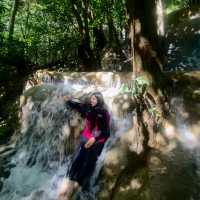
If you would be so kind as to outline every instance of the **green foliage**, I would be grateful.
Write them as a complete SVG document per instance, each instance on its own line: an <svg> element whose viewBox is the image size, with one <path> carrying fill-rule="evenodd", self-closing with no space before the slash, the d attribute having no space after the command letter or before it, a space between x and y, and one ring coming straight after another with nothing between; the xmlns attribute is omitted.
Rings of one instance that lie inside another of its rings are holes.
<svg viewBox="0 0 200 200"><path fill-rule="evenodd" d="M129 94L136 99L137 99L137 102L142 106L146 105L146 107L150 115L150 117L156 119L156 120L159 119L160 115L161 115L156 106L155 102L152 102L151 99L148 98L147 91L151 84L150 83L145 77L141 76L138 77L130 82L131 83L123 83L120 88L119 91L120 94Z"/></svg>
<svg viewBox="0 0 200 200"><path fill-rule="evenodd" d="M170 13L181 8L188 7L199 4L199 2L198 1L186 0L167 0L165 1L166 9L167 10L165 10L168 15Z"/></svg>
<svg viewBox="0 0 200 200"><path fill-rule="evenodd" d="M115 22L115 23L117 26L117 28L121 28L125 26L124 25L126 24L125 6L125 1L123 0L116 0L114 5L113 6L113 13L112 11L113 18Z"/></svg>
<svg viewBox="0 0 200 200"><path fill-rule="evenodd" d="M27 3L24 7L19 14L21 17L17 19L17 23L22 25L21 26L16 32L17 36L20 40L26 44L26 54L28 58L29 62L36 63L44 65L49 63L53 63L59 60L67 59L66 50L71 48L69 41L77 41L77 36L74 37L74 33L78 32L74 30L70 26L72 22L69 21L68 15L69 11L65 7L64 1L38 1L41 3Z"/></svg>
<svg viewBox="0 0 200 200"><path fill-rule="evenodd" d="M148 112L149 112L151 117L158 118L160 117L160 114L157 109L155 105L150 105L152 106L148 108Z"/></svg>
<svg viewBox="0 0 200 200"><path fill-rule="evenodd" d="M5 27L3 21L6 10L6 5L4 0L1 0L0 5L0 45L2 43L3 37L3 32Z"/></svg>
<svg viewBox="0 0 200 200"><path fill-rule="evenodd" d="M123 83L120 88L119 91L119 93L128 93L135 97L143 95L146 91L150 84L148 80L147 80L142 76L140 76L130 82L129 84L127 83Z"/></svg>
<svg viewBox="0 0 200 200"><path fill-rule="evenodd" d="M125 19L125 7L124 0L89 0L85 1L79 0L74 1L70 0L39 0L37 1L28 0L24 1L20 1L20 4L16 14L12 46L8 49L11 53L7 58L15 61L16 57L21 58L32 64L45 65L56 63L77 63L77 50L81 40L81 34L79 24L77 21L77 17L72 8L75 7L84 27L85 27L88 22L91 45L94 48L95 37L93 33L93 29L99 26L103 27L105 34L108 34L107 15L112 16L114 25L119 32L124 27ZM4 49L1 48L0 53L4 58L7 55L9 22L11 17L12 5L15 1L3 0L0 3L0 42L4 41ZM19 48L24 47L17 56L12 57L15 53L13 52L19 52L17 44L20 44ZM88 3L86 8L84 2Z"/></svg>

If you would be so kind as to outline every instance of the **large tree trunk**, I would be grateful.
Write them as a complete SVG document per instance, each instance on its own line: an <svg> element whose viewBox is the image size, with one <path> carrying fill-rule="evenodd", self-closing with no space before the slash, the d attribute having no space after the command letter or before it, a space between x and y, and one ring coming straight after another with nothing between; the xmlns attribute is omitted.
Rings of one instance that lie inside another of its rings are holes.
<svg viewBox="0 0 200 200"><path fill-rule="evenodd" d="M163 105L166 99L165 92L165 79L164 75L162 71L163 65L161 46L161 35L165 33L162 32L163 28L158 20L162 21L162 12L157 12L158 5L162 5L160 0L127 0L126 3L128 19L129 29L129 36L131 56L133 71L135 77L143 76L151 83L151 87L148 90L145 97L140 98L136 100L138 104L136 111L137 111L137 124L142 127L141 131L144 133L145 132L146 141L143 145L146 147L150 140L154 139L147 134L146 135L147 131L152 136L154 132L154 128L158 125L158 120L156 115L152 122L150 115L149 110L152 105L156 108L156 112L159 113L159 118L163 118L165 109Z"/></svg>
<svg viewBox="0 0 200 200"><path fill-rule="evenodd" d="M142 168L147 161L148 163L148 154L150 149L153 148L158 147L158 143L160 136L159 129L162 124L162 119L164 119L164 112L163 103L165 95L164 94L164 76L162 72L162 63L157 52L159 48L159 41L156 9L158 0L126 0L126 4L128 17L130 46L133 70L133 74L135 77L142 76L148 81L150 86L145 88L141 87L143 92L138 92L130 98L133 100L134 108L132 112L132 125L129 130L121 135L120 138L115 145L106 155L103 173L102 190L99 194L100 199L116 199L116 193L120 187L120 192L117 193L120 195L121 190L124 186L122 177L131 174L133 181L135 178L135 174L136 170ZM130 196L129 192L134 190L128 188L123 196L125 200L126 194ZM137 89L137 83L133 86L136 91ZM116 161L113 161L115 157L116 154ZM139 79L135 79L135 83L136 81Z"/></svg>
<svg viewBox="0 0 200 200"><path fill-rule="evenodd" d="M83 0L82 3L83 17L85 30L85 34L87 38L90 38L89 31L88 18L89 20L88 7L89 5L87 4L89 4L88 0Z"/></svg>
<svg viewBox="0 0 200 200"><path fill-rule="evenodd" d="M147 1L143 0L127 0L126 2L128 18L129 28L129 35L132 65L135 76L146 74L152 82L154 88L162 88L164 82L162 70L163 66L163 62L162 55L163 52L161 46L161 42L160 44L162 34L165 34L160 30L163 29L160 25L158 26L157 4L162 2L161 0L157 1L158 0L151 0ZM163 15L159 15L159 20L162 21Z"/></svg>
<svg viewBox="0 0 200 200"><path fill-rule="evenodd" d="M151 61L149 60L153 57L156 57L156 52L158 37L157 33L157 29L155 7L156 7L155 0L149 0L148 2L144 0L127 0L126 2L128 18L129 30L129 35L131 50L133 71L136 75L139 74L150 65L151 65ZM158 70L159 70L160 66L159 65Z"/></svg>
<svg viewBox="0 0 200 200"><path fill-rule="evenodd" d="M70 1L72 12L74 15L77 21L80 34L82 35L84 30L83 20L82 19L79 12L78 13L77 7L74 1L70 0Z"/></svg>

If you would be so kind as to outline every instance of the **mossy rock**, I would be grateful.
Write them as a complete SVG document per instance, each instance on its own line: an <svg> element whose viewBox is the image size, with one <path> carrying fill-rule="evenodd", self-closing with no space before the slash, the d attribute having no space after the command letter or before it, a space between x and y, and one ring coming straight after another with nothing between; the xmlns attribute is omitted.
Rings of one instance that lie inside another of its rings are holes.
<svg viewBox="0 0 200 200"><path fill-rule="evenodd" d="M56 89L56 86L49 84L41 84L43 85L39 85L35 86L24 92L24 94L23 94L25 98L31 97L31 98L33 102L42 102L48 97L52 95L53 91L57 90Z"/></svg>

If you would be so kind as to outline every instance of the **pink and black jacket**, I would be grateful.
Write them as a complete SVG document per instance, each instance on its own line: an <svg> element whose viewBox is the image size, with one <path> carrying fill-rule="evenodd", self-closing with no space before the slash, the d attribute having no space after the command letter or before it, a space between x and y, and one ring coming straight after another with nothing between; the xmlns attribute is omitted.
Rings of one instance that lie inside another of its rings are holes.
<svg viewBox="0 0 200 200"><path fill-rule="evenodd" d="M104 109L97 106L93 107L89 104L84 104L72 101L73 100L69 100L66 104L72 108L78 110L76 111L80 112L82 116L85 120L84 124L84 128L82 132L81 133L81 139L86 142L88 140L92 137L94 137L96 141L96 142L104 144L110 135L110 116L107 110Z"/></svg>

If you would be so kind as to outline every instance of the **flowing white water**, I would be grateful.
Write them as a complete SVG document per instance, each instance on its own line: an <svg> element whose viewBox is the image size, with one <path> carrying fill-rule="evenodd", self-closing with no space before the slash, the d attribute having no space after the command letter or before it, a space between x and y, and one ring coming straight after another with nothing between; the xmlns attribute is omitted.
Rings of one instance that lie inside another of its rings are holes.
<svg viewBox="0 0 200 200"><path fill-rule="evenodd" d="M70 121L74 120L71 113L66 107L63 100L63 95L68 94L73 97L80 96L98 90L102 93L110 111L113 109L113 103L114 97L118 94L120 84L118 83L112 84L109 73L105 78L108 79L106 86L98 86L85 81L73 83L67 80L62 84L44 84L30 89L26 93L27 99L26 103L22 106L22 124L20 133L17 139L16 154L10 158L10 163L12 163L14 167L10 170L10 175L7 179L3 180L3 187L0 193L0 200L50 200L56 198L59 185L66 173L71 157L76 142L71 138L70 127ZM94 175L91 180L91 185L93 189L91 193L94 199L96 189L95 182L98 178L98 175L103 162L104 155L108 148L110 148L118 136L124 132L130 125L130 121L128 116L125 118L119 118L111 113L112 117L112 124L118 124L116 133L112 133L110 140L107 143L98 162ZM81 194L82 198L86 195Z"/></svg>

